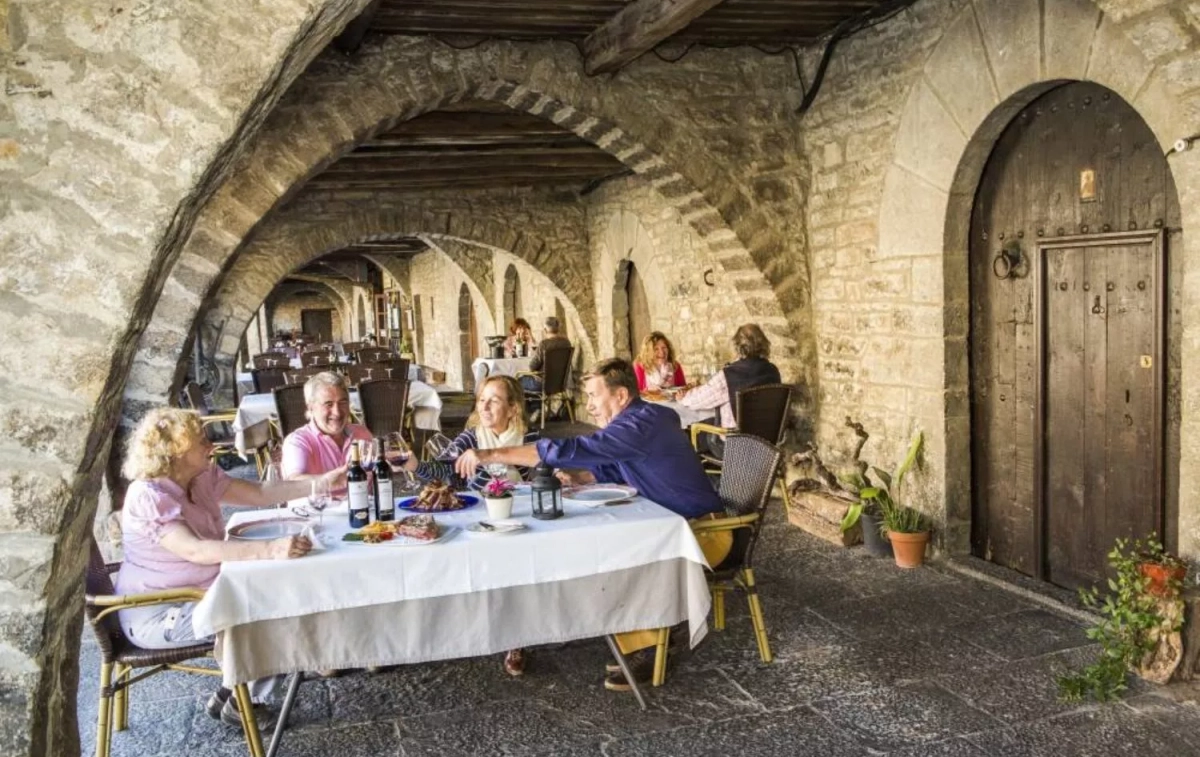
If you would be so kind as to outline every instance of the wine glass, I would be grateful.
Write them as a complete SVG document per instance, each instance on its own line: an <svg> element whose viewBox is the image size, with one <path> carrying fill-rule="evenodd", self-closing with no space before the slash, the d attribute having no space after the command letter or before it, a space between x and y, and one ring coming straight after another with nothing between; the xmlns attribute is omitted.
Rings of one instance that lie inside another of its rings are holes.
<svg viewBox="0 0 1200 757"><path fill-rule="evenodd" d="M440 457L449 449L452 444L451 440L439 432L430 438L426 444L427 448L435 459Z"/></svg>
<svg viewBox="0 0 1200 757"><path fill-rule="evenodd" d="M328 481L322 478L312 479L309 498L309 503L312 508L318 512L319 527L323 527L323 511L330 503L331 498L330 493L330 489Z"/></svg>

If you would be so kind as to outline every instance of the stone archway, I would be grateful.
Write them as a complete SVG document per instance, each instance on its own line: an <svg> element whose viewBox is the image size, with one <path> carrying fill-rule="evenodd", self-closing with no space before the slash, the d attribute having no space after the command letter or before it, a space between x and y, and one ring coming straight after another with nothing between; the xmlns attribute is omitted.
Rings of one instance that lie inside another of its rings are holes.
<svg viewBox="0 0 1200 757"><path fill-rule="evenodd" d="M738 292L755 318L773 332L780 362L787 374L805 378L811 373L801 354L807 333L798 340L772 286L755 257L705 195L655 151L607 119L588 114L567 103L567 97L556 97L526 84L496 76L494 58L467 51L453 54L460 67L430 69L420 82L380 74L395 62L363 52L361 69L338 69L340 91L336 99L328 96L336 85L314 69L309 87L296 87L289 102L272 115L269 127L210 204L171 275L193 297L202 297L229 267L253 228L296 193L306 180L361 141L404 120L445 105L466 100L496 102L547 119L598 145L646 178L708 246L717 265L736 272ZM189 330L187 308L159 307L141 342L127 391L131 397L168 396L173 378L162 373L163 345L177 344L176 360ZM727 214L744 220L756 205L738 193L725 197L734 206ZM792 283L793 299L806 299L799 289L807 289L806 276L799 280L773 265L775 279ZM758 235L765 254L776 255L780 241ZM530 261L540 267L552 251L544 248ZM511 244L498 245L518 252L523 241L519 232ZM354 102L355 108L342 108L341 102ZM681 145L681 159L689 149ZM416 51L405 46L405 56Z"/></svg>
<svg viewBox="0 0 1200 757"><path fill-rule="evenodd" d="M971 483L969 395L967 237L975 191L990 151L1008 122L1035 98L1063 81L1090 79L1113 90L1140 112L1166 150L1178 136L1178 124L1187 123L1161 74L1113 22L1085 0L1048 0L1043 4L988 0L964 6L932 51L905 105L885 181L879 216L878 256L888 260L909 260L930 300L941 304L941 319L927 335L931 344L943 345L936 359L941 365L922 372L941 401L920 408L915 421L934 432L927 434L927 458L932 469L926 501L946 503L939 517L943 548L960 555L969 552ZM1193 152L1174 157L1172 165L1182 201L1184 228L1195 228L1200 214L1185 198L1200 189L1200 162ZM1180 550L1192 554L1200 547L1200 507L1181 500L1179 519ZM1180 462L1180 487L1185 491L1200 478L1200 450L1189 452L1185 443ZM1183 307L1184 345L1200 331L1200 299L1185 293ZM1200 388L1184 379L1183 438L1200 433L1200 417L1185 410L1200 394ZM1004 38L980 33L982 19L1003 22ZM1200 252L1196 234L1185 234L1185 255L1193 261ZM1019 56L997 48L1009 39L1032 48ZM1200 351L1183 349L1184 376L1200 359ZM1193 278L1200 268L1183 274Z"/></svg>

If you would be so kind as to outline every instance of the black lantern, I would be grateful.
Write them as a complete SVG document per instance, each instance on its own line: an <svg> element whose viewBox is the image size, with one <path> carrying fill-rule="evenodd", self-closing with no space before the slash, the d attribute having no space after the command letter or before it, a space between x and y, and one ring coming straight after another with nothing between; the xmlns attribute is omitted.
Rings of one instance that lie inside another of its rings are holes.
<svg viewBox="0 0 1200 757"><path fill-rule="evenodd" d="M554 474L554 468L543 462L539 462L534 468L531 486L532 512L533 517L546 520L555 519L563 515L561 495L561 483Z"/></svg>

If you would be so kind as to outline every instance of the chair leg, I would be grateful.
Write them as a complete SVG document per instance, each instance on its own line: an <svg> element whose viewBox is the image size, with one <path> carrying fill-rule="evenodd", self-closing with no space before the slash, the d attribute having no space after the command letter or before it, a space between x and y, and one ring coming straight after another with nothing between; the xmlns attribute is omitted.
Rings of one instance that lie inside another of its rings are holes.
<svg viewBox="0 0 1200 757"><path fill-rule="evenodd" d="M114 704L113 713L114 729L119 732L128 729L129 701L129 687L123 685L131 675L133 669L116 662L114 669L113 679L116 684L121 686L114 695Z"/></svg>
<svg viewBox="0 0 1200 757"><path fill-rule="evenodd" d="M236 686L233 693L236 698L237 705L240 713L250 757L263 757L264 753L260 734L253 710L253 706L247 685L243 683Z"/></svg>
<svg viewBox="0 0 1200 757"><path fill-rule="evenodd" d="M748 600L750 612L760 656L764 663L770 663L773 659L766 632L765 620L754 580L753 568L743 568L742 573L742 578Z"/></svg>
<svg viewBox="0 0 1200 757"><path fill-rule="evenodd" d="M539 407L539 416L540 428L544 430L546 421L546 417L548 414L548 405L546 396L542 395Z"/></svg>
<svg viewBox="0 0 1200 757"><path fill-rule="evenodd" d="M665 627L658 630L658 640L656 644L656 648L655 661L652 682L652 686L657 687L661 686L665 681L666 667L667 663L670 629Z"/></svg>
<svg viewBox="0 0 1200 757"><path fill-rule="evenodd" d="M102 663L100 673L100 693L96 739L96 757L109 757L110 753L112 716L112 695L110 690L114 665L110 663Z"/></svg>
<svg viewBox="0 0 1200 757"><path fill-rule="evenodd" d="M725 586L712 586L713 622L713 630L720 631L725 631Z"/></svg>
<svg viewBox="0 0 1200 757"><path fill-rule="evenodd" d="M783 469L783 463L781 462L781 469L776 479L780 489L785 509L785 517L790 514L791 506L790 496Z"/></svg>

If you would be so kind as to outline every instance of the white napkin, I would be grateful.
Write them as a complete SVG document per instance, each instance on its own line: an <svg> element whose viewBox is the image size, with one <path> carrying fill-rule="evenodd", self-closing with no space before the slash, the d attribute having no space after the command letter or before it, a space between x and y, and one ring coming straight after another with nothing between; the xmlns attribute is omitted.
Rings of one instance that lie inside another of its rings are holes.
<svg viewBox="0 0 1200 757"><path fill-rule="evenodd" d="M299 535L307 537L310 541L312 546L311 551L320 551L326 548L321 538L316 531L311 523L306 525Z"/></svg>

